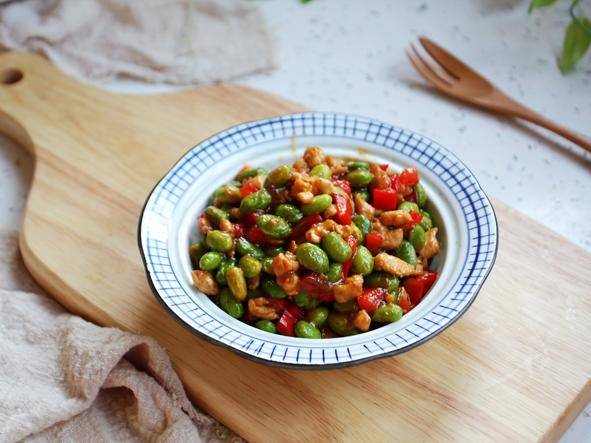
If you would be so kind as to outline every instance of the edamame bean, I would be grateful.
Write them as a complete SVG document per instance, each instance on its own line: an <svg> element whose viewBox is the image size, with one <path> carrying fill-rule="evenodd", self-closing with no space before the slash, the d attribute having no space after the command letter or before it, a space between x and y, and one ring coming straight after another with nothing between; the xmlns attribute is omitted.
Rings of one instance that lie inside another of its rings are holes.
<svg viewBox="0 0 591 443"><path fill-rule="evenodd" d="M337 313L330 313L327 320L328 325L332 331L336 334L340 336L347 336L359 334L349 323L347 314Z"/></svg>
<svg viewBox="0 0 591 443"><path fill-rule="evenodd" d="M301 243L296 250L296 256L301 265L310 270L319 273L324 273L328 272L329 266L329 259L326 253L319 247L311 243Z"/></svg>
<svg viewBox="0 0 591 443"><path fill-rule="evenodd" d="M270 274L274 275L272 268L273 257L265 257L262 262L262 268L264 272Z"/></svg>
<svg viewBox="0 0 591 443"><path fill-rule="evenodd" d="M281 165L271 171L267 177L267 183L276 187L282 187L286 185L288 181L292 178L293 174L293 169L289 166L285 165Z"/></svg>
<svg viewBox="0 0 591 443"><path fill-rule="evenodd" d="M369 170L370 166L367 162L359 161L348 162L348 170L351 171L358 169Z"/></svg>
<svg viewBox="0 0 591 443"><path fill-rule="evenodd" d="M415 225L409 234L409 241L412 245L416 251L420 251L423 247L425 243L426 239L425 230L419 225Z"/></svg>
<svg viewBox="0 0 591 443"><path fill-rule="evenodd" d="M293 299L295 303L298 307L305 308L308 304L310 300L310 297L308 293L304 292L299 292Z"/></svg>
<svg viewBox="0 0 591 443"><path fill-rule="evenodd" d="M255 323L255 327L264 331L267 332L274 334L276 333L276 327L274 323L272 321L268 320L260 320Z"/></svg>
<svg viewBox="0 0 591 443"><path fill-rule="evenodd" d="M420 208L424 207L428 200L428 197L426 192L422 184L421 183L417 183L414 188L415 189L416 201L418 205Z"/></svg>
<svg viewBox="0 0 591 443"><path fill-rule="evenodd" d="M237 300L227 288L223 288L220 294L219 303L223 310L233 317L239 319L244 313L244 308L241 302Z"/></svg>
<svg viewBox="0 0 591 443"><path fill-rule="evenodd" d="M388 290L388 292L395 292L398 288L400 283L398 278L394 276L384 272L376 272L369 275L365 278L365 286L372 288L383 288Z"/></svg>
<svg viewBox="0 0 591 443"><path fill-rule="evenodd" d="M356 214L353 218L353 221L356 226L360 229L363 235L364 236L371 232L372 228L372 224L370 220L365 216L360 214Z"/></svg>
<svg viewBox="0 0 591 443"><path fill-rule="evenodd" d="M363 188L369 185L373 179L374 175L367 170L363 169L355 169L347 174L346 178L350 182L352 187L359 188Z"/></svg>
<svg viewBox="0 0 591 443"><path fill-rule="evenodd" d="M201 257L199 261L199 265L200 269L204 270L209 271L215 270L222 263L223 257L222 253L216 252L207 252Z"/></svg>
<svg viewBox="0 0 591 443"><path fill-rule="evenodd" d="M204 210L206 217L218 227L221 221L221 220L229 218L228 217L228 213L214 206L209 206Z"/></svg>
<svg viewBox="0 0 591 443"><path fill-rule="evenodd" d="M329 267L329 269L327 273L327 278L330 282L334 283L337 282L341 280L343 276L343 267L341 263L331 263Z"/></svg>
<svg viewBox="0 0 591 443"><path fill-rule="evenodd" d="M215 277L217 282L218 283L222 285L227 285L227 279L226 275L228 270L229 269L234 266L235 266L236 262L234 258L229 258L225 260L224 260L219 267Z"/></svg>
<svg viewBox="0 0 591 443"><path fill-rule="evenodd" d="M285 252L284 248L277 246L279 247L269 247L265 249L265 252L266 256L270 257L274 257L281 253L283 253Z"/></svg>
<svg viewBox="0 0 591 443"><path fill-rule="evenodd" d="M303 218L302 212L295 206L290 204L280 204L275 211L275 215L279 216L288 221L289 223L294 224Z"/></svg>
<svg viewBox="0 0 591 443"><path fill-rule="evenodd" d="M332 203L332 197L328 194L322 194L314 197L311 203L306 205L302 205L302 211L304 215L309 215L321 213L329 207Z"/></svg>
<svg viewBox="0 0 591 443"><path fill-rule="evenodd" d="M417 262L416 252L414 248L410 242L406 240L403 240L399 247L396 250L396 256L410 264L414 266Z"/></svg>
<svg viewBox="0 0 591 443"><path fill-rule="evenodd" d="M239 187L233 184L227 184L219 187L214 193L214 202L217 200L223 203L238 203L242 197L240 192Z"/></svg>
<svg viewBox="0 0 591 443"><path fill-rule="evenodd" d="M198 267L200 259L207 251L207 248L204 241L200 241L191 244L189 248L189 252L192 264L196 268Z"/></svg>
<svg viewBox="0 0 591 443"><path fill-rule="evenodd" d="M351 268L353 272L358 274L365 275L369 275L373 271L374 263L374 259L370 251L364 246L359 246L355 255L353 259Z"/></svg>
<svg viewBox="0 0 591 443"><path fill-rule="evenodd" d="M423 219L420 225L423 229L426 232L432 228L433 227L432 218L429 212L428 212L424 210L420 210L420 215L422 215Z"/></svg>
<svg viewBox="0 0 591 443"><path fill-rule="evenodd" d="M273 298L284 298L288 295L285 292L278 284L274 279L268 279L263 282L262 287L267 294Z"/></svg>
<svg viewBox="0 0 591 443"><path fill-rule="evenodd" d="M364 190L359 190L353 195L359 195L360 198L365 201L369 201L369 193L367 190L363 189Z"/></svg>
<svg viewBox="0 0 591 443"><path fill-rule="evenodd" d="M264 168L250 168L241 172L236 176L236 180L241 181L247 178L251 178L256 176L259 175L263 175L267 174L267 170Z"/></svg>
<svg viewBox="0 0 591 443"><path fill-rule="evenodd" d="M349 313L354 311L356 307L356 304L355 299L353 299L346 302L333 302L332 307L336 312L343 313Z"/></svg>
<svg viewBox="0 0 591 443"><path fill-rule="evenodd" d="M308 322L303 320L301 320L296 323L294 331L296 336L301 338L312 339L320 339L321 335L320 331L315 326Z"/></svg>
<svg viewBox="0 0 591 443"><path fill-rule="evenodd" d="M263 214L257 218L257 225L265 234L275 238L285 238L291 234L291 228L289 224L282 218L278 216L274 215L267 214Z"/></svg>
<svg viewBox="0 0 591 443"><path fill-rule="evenodd" d="M389 304L383 305L377 308L372 315L372 320L381 323L392 323L398 321L403 316L403 311L401 307L395 304L391 303Z"/></svg>
<svg viewBox="0 0 591 443"><path fill-rule="evenodd" d="M410 212L411 210L415 212L419 213L419 208L417 204L413 202L410 202L406 201L399 204L397 209L406 212Z"/></svg>
<svg viewBox="0 0 591 443"><path fill-rule="evenodd" d="M260 190L252 193L245 197L240 203L240 210L243 212L250 213L254 212L258 210L264 210L268 208L271 202L271 196L265 188Z"/></svg>
<svg viewBox="0 0 591 443"><path fill-rule="evenodd" d="M245 278L251 278L255 277L260 274L262 267L261 262L249 255L244 255L239 261L239 266L243 271Z"/></svg>
<svg viewBox="0 0 591 443"><path fill-rule="evenodd" d="M206 239L206 243L209 248L215 251L226 252L232 249L233 245L233 240L230 234L217 230L213 230L207 233Z"/></svg>
<svg viewBox="0 0 591 443"><path fill-rule="evenodd" d="M243 301L246 297L247 293L247 286L243 270L239 267L231 267L226 274L227 282L230 289L235 298L239 301Z"/></svg>
<svg viewBox="0 0 591 443"><path fill-rule="evenodd" d="M236 248L237 252L241 255L250 255L258 260L265 258L265 254L261 248L253 244L243 237L236 240Z"/></svg>
<svg viewBox="0 0 591 443"><path fill-rule="evenodd" d="M329 313L328 307L318 307L311 310L307 313L306 319L312 324L318 328L323 327L327 320Z"/></svg>
<svg viewBox="0 0 591 443"><path fill-rule="evenodd" d="M352 250L348 243L338 234L335 232L328 232L322 239L322 247L329 257L332 260L339 263L343 263L350 259L352 254Z"/></svg>
<svg viewBox="0 0 591 443"><path fill-rule="evenodd" d="M332 174L331 170L329 166L325 164L320 164L313 167L309 175L323 178L328 179L330 178Z"/></svg>

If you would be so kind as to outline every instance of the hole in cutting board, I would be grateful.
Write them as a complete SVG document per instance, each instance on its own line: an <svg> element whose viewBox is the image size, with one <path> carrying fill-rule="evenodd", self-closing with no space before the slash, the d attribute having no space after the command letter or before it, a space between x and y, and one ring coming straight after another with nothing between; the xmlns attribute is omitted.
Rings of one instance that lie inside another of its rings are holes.
<svg viewBox="0 0 591 443"><path fill-rule="evenodd" d="M0 72L0 83L7 85L15 84L22 80L24 76L23 72L21 70L13 68L9 68Z"/></svg>

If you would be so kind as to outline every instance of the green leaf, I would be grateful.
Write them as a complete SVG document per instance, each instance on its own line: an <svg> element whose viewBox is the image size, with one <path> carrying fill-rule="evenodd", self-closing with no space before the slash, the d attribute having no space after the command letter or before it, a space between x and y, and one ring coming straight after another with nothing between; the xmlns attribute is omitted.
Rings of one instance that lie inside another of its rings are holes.
<svg viewBox="0 0 591 443"><path fill-rule="evenodd" d="M576 20L571 21L567 29L564 40L562 54L559 61L559 67L562 73L565 74L573 70L577 63L585 54L591 43L591 35L589 35L583 27L591 28L591 20L585 17L583 17Z"/></svg>
<svg viewBox="0 0 591 443"><path fill-rule="evenodd" d="M529 5L528 13L530 13L535 9L536 9L549 6L555 3L556 3L557 0L531 0L530 7Z"/></svg>

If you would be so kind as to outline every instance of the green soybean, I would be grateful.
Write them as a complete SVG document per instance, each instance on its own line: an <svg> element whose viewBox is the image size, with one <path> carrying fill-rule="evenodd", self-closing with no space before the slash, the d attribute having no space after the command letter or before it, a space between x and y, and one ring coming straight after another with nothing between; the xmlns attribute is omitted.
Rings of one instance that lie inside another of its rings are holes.
<svg viewBox="0 0 591 443"><path fill-rule="evenodd" d="M239 187L233 184L225 184L227 185L220 186L214 193L213 197L214 201L218 200L223 203L237 203L242 199Z"/></svg>
<svg viewBox="0 0 591 443"><path fill-rule="evenodd" d="M433 227L432 218L429 212L426 211L421 209L420 211L420 215L422 215L423 219L420 225L423 229L426 232L432 228Z"/></svg>
<svg viewBox="0 0 591 443"><path fill-rule="evenodd" d="M260 320L255 323L255 327L269 333L276 333L276 327L274 323L272 321L268 320Z"/></svg>
<svg viewBox="0 0 591 443"><path fill-rule="evenodd" d="M384 272L375 272L365 277L365 286L372 288L383 288L388 290L388 292L395 292L399 287L400 283L398 278L394 276Z"/></svg>
<svg viewBox="0 0 591 443"><path fill-rule="evenodd" d="M347 314L335 313L330 313L327 319L327 323L331 330L336 334L340 336L346 336L355 335L359 333L349 323Z"/></svg>
<svg viewBox="0 0 591 443"><path fill-rule="evenodd" d="M305 292L301 292L296 295L293 299L295 303L298 307L305 308L307 307L311 299L310 295Z"/></svg>
<svg viewBox="0 0 591 443"><path fill-rule="evenodd" d="M348 169L349 171L353 171L357 169L369 170L370 166L369 163L361 161L354 161L348 163Z"/></svg>
<svg viewBox="0 0 591 443"><path fill-rule="evenodd" d="M301 320L296 323L294 331L296 336L301 338L312 339L320 339L321 335L320 330L310 323L304 320Z"/></svg>
<svg viewBox="0 0 591 443"><path fill-rule="evenodd" d="M327 273L327 278L330 282L334 283L337 282L341 280L343 276L343 267L341 263L331 263L329 267L329 269Z"/></svg>
<svg viewBox="0 0 591 443"><path fill-rule="evenodd" d="M331 170L329 166L325 164L320 164L315 166L314 166L310 172L310 175L323 178L328 179L330 178L332 174Z"/></svg>
<svg viewBox="0 0 591 443"><path fill-rule="evenodd" d="M262 261L262 268L264 272L270 274L274 275L272 268L273 257L265 257Z"/></svg>
<svg viewBox="0 0 591 443"><path fill-rule="evenodd" d="M236 299L232 294L228 288L223 288L220 294L219 303L223 310L233 317L239 319L244 313L244 308L241 302Z"/></svg>
<svg viewBox="0 0 591 443"><path fill-rule="evenodd" d="M332 306L333 310L339 313L349 313L354 311L356 307L356 301L353 299L346 302L333 302Z"/></svg>
<svg viewBox="0 0 591 443"><path fill-rule="evenodd" d="M220 223L222 219L223 220L228 218L228 213L214 206L210 206L205 209L205 214L210 221L212 221L217 227Z"/></svg>
<svg viewBox="0 0 591 443"><path fill-rule="evenodd" d="M282 187L286 185L288 181L292 178L293 174L293 170L290 166L282 165L272 170L267 177L267 183L276 187Z"/></svg>
<svg viewBox="0 0 591 443"><path fill-rule="evenodd" d="M367 190L363 189L364 190L360 190L356 191L354 195L359 195L360 198L365 201L369 201L369 193Z"/></svg>
<svg viewBox="0 0 591 443"><path fill-rule="evenodd" d="M261 190L251 193L240 202L240 208L241 212L251 213L260 210L264 210L268 208L271 203L272 197L266 189L261 189Z"/></svg>
<svg viewBox="0 0 591 443"><path fill-rule="evenodd" d="M218 283L222 285L227 285L227 280L226 276L227 272L230 268L235 266L236 262L237 261L233 258L227 258L227 259L223 261L219 267L215 277L217 282Z"/></svg>
<svg viewBox="0 0 591 443"><path fill-rule="evenodd" d="M415 212L419 213L419 208L417 204L413 202L410 202L406 201L399 204L397 209L406 212L410 212L411 210Z"/></svg>
<svg viewBox="0 0 591 443"><path fill-rule="evenodd" d="M426 192L422 184L418 183L417 183L414 188L416 197L416 201L418 205L420 208L424 207L428 200L428 197Z"/></svg>
<svg viewBox="0 0 591 443"><path fill-rule="evenodd" d="M329 266L329 259L325 251L324 251L319 247L311 243L302 243L297 247L296 254L297 258L301 265L310 270L319 273L324 273L328 272Z"/></svg>
<svg viewBox="0 0 591 443"><path fill-rule="evenodd" d="M191 244L189 248L189 252L192 263L194 267L198 267L200 259L207 251L207 248L204 241L200 241Z"/></svg>
<svg viewBox="0 0 591 443"><path fill-rule="evenodd" d="M359 246L355 255L353 259L351 268L353 272L359 274L364 275L369 275L373 271L374 263L374 259L370 251L364 246Z"/></svg>
<svg viewBox="0 0 591 443"><path fill-rule="evenodd" d="M257 217L257 225L265 234L275 238L285 238L291 234L291 228L288 222L282 218L275 215L265 214Z"/></svg>
<svg viewBox="0 0 591 443"><path fill-rule="evenodd" d="M262 260L265 256L265 254L261 248L253 244L243 237L236 240L236 248L237 252L241 255L250 255L258 260Z"/></svg>
<svg viewBox="0 0 591 443"><path fill-rule="evenodd" d="M302 212L295 206L290 204L280 204L275 211L275 215L279 216L288 221L289 223L294 224L301 220L303 216Z"/></svg>
<svg viewBox="0 0 591 443"><path fill-rule="evenodd" d="M323 327L327 320L329 313L328 307L318 307L309 311L307 314L306 319L312 324L318 328Z"/></svg>
<svg viewBox="0 0 591 443"><path fill-rule="evenodd" d="M278 284L274 279L268 279L263 282L262 287L267 294L273 298L284 298L288 295L285 292Z"/></svg>
<svg viewBox="0 0 591 443"><path fill-rule="evenodd" d="M259 175L263 175L267 174L267 170L263 168L250 168L243 171L236 176L236 180L241 181L247 178L251 178L256 176Z"/></svg>
<svg viewBox="0 0 591 443"><path fill-rule="evenodd" d="M415 225L409 234L409 241L412 245L416 251L420 251L423 247L425 243L426 239L425 230L419 225Z"/></svg>
<svg viewBox="0 0 591 443"><path fill-rule="evenodd" d="M279 246L276 247L269 247L265 249L265 255L269 257L274 257L281 253L285 253L285 249Z"/></svg>
<svg viewBox="0 0 591 443"><path fill-rule="evenodd" d="M249 255L244 255L239 261L239 267L243 270L245 278L251 278L255 277L261 273L262 265L260 261Z"/></svg>
<svg viewBox="0 0 591 443"><path fill-rule="evenodd" d="M350 182L352 187L359 188L363 188L369 185L373 179L373 174L366 170L362 169L355 169L347 174L346 178Z"/></svg>
<svg viewBox="0 0 591 443"><path fill-rule="evenodd" d="M392 323L398 321L403 316L403 311L401 307L395 304L391 303L389 304L383 305L377 308L372 315L372 320L381 323Z"/></svg>
<svg viewBox="0 0 591 443"><path fill-rule="evenodd" d="M353 218L353 221L356 226L360 229L363 235L364 236L371 232L372 228L372 224L370 220L365 216L360 214L356 214Z"/></svg>
<svg viewBox="0 0 591 443"><path fill-rule="evenodd" d="M399 247L396 250L396 256L410 264L414 266L417 262L416 252L414 248L410 242L406 240L403 240Z"/></svg>
<svg viewBox="0 0 591 443"><path fill-rule="evenodd" d="M206 239L206 243L209 248L215 251L226 252L232 249L233 245L233 240L230 234L217 230L213 230L207 233Z"/></svg>
<svg viewBox="0 0 591 443"><path fill-rule="evenodd" d="M230 289L235 298L239 301L245 300L247 293L247 286L243 270L238 267L231 267L226 274L227 282Z"/></svg>
<svg viewBox="0 0 591 443"><path fill-rule="evenodd" d="M328 208L332 203L332 197L328 194L322 194L314 197L311 203L306 205L302 205L302 211L304 215L308 215L317 214L322 212Z"/></svg>
<svg viewBox="0 0 591 443"><path fill-rule="evenodd" d="M222 253L216 252L207 252L201 257L199 261L199 265L200 269L204 270L209 271L215 270L222 263L223 257Z"/></svg>
<svg viewBox="0 0 591 443"><path fill-rule="evenodd" d="M343 263L350 259L352 254L352 250L348 243L338 234L335 232L328 232L322 239L322 247L328 255L331 260L339 263Z"/></svg>

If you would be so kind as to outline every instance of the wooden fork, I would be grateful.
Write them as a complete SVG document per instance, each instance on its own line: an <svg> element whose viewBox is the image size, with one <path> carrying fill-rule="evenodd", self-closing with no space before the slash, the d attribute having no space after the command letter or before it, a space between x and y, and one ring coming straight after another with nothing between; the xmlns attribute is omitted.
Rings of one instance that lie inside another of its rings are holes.
<svg viewBox="0 0 591 443"><path fill-rule="evenodd" d="M520 118L541 126L564 137L591 152L591 138L575 132L550 120L528 108L508 96L486 79L446 50L429 39L423 36L418 39L422 46L435 62L429 62L411 43L411 50L406 52L409 59L416 69L439 90L458 99L476 106L509 116Z"/></svg>

